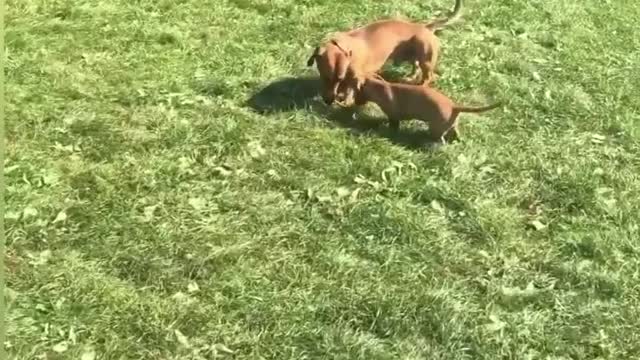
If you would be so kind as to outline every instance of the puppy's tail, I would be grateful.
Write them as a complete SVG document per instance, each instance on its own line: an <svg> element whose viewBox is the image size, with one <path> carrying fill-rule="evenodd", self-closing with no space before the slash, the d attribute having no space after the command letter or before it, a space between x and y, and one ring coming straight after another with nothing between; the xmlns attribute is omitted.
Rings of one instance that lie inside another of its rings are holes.
<svg viewBox="0 0 640 360"><path fill-rule="evenodd" d="M491 110L501 106L503 102L498 102L493 104L485 106L477 107L458 106L458 105L454 106L453 110L457 113L461 113L465 112L470 113L479 113Z"/></svg>
<svg viewBox="0 0 640 360"><path fill-rule="evenodd" d="M448 25L453 22L458 20L461 16L462 4L463 0L456 0L453 11L447 18L434 20L425 25L429 29L434 32L441 30Z"/></svg>

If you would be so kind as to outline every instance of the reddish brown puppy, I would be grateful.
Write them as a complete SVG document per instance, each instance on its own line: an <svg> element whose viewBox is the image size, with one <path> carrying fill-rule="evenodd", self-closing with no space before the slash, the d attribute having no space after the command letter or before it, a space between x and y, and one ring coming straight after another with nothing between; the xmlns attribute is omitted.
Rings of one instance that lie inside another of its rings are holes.
<svg viewBox="0 0 640 360"><path fill-rule="evenodd" d="M391 83L385 81L379 77L370 76L356 82L355 105L360 106L370 102L376 103L387 116L392 129L397 130L401 120L419 119L428 123L434 140L445 142L459 139L458 124L458 115L463 112L478 113L490 110L499 107L501 103L478 107L472 107L457 105L445 95L432 88L418 85Z"/></svg>
<svg viewBox="0 0 640 360"><path fill-rule="evenodd" d="M415 68L411 77L420 84L428 84L436 78L434 73L439 51L439 42L434 32L445 27L449 23L459 18L462 7L462 0L456 0L453 12L448 18L436 20L426 24L415 23L397 19L379 21L351 31L338 33L325 43L315 49L307 64L311 66L316 63L322 82L322 97L327 104L333 103L336 99L339 83L356 74L368 74L378 72L389 58L398 62L411 62ZM418 80L418 69L422 74Z"/></svg>

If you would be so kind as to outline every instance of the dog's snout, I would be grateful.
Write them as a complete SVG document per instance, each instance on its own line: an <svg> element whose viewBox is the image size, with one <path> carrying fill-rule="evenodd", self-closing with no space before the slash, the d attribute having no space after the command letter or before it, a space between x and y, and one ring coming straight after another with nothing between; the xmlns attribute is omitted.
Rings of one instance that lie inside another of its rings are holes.
<svg viewBox="0 0 640 360"><path fill-rule="evenodd" d="M326 103L324 104L330 105L335 101L333 100L335 99L331 98L324 97L323 100Z"/></svg>

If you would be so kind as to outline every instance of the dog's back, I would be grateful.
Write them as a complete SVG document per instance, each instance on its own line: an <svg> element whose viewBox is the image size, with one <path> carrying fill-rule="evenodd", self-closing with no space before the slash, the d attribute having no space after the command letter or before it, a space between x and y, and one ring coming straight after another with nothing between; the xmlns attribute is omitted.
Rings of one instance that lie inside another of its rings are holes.
<svg viewBox="0 0 640 360"><path fill-rule="evenodd" d="M393 19L375 22L364 27L353 30L345 34L351 37L362 41L366 44L368 52L367 71L377 71L384 63L387 59L392 58L397 61L404 61L413 60L416 56L416 39L431 38L431 31L423 25L402 20Z"/></svg>
<svg viewBox="0 0 640 360"><path fill-rule="evenodd" d="M453 106L453 102L443 94L434 89L424 86L396 83L390 83L380 79L374 78L368 78L364 85L368 100L377 103L380 107L389 117L393 117L399 120L418 119L430 122L430 118L436 117L440 119L446 119L450 117Z"/></svg>

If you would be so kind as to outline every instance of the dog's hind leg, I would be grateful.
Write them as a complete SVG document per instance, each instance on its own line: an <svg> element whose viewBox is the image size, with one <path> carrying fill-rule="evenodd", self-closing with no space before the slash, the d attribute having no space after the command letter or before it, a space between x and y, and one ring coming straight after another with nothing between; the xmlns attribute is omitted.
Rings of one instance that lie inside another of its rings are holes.
<svg viewBox="0 0 640 360"><path fill-rule="evenodd" d="M412 71L410 75L408 76L408 80L411 82L417 82L420 75L420 64L417 60L413 62L412 67Z"/></svg>
<svg viewBox="0 0 640 360"><path fill-rule="evenodd" d="M453 127L446 133L444 137L446 141L450 143L456 141L460 141L460 138L459 131L457 128L457 126Z"/></svg>
<svg viewBox="0 0 640 360"><path fill-rule="evenodd" d="M417 84L425 85L429 85L436 79L435 70L435 60L433 60L433 55L429 56L422 57L419 61L419 65L421 70L421 77Z"/></svg>
<svg viewBox="0 0 640 360"><path fill-rule="evenodd" d="M418 83L421 84L428 85L432 83L436 78L435 70L439 53L439 46L438 41L433 34L428 33L420 38L416 38L416 59L422 73L422 76Z"/></svg>
<svg viewBox="0 0 640 360"><path fill-rule="evenodd" d="M444 139L448 142L460 141L460 136L458 128L458 120L459 112L455 111L454 111L451 116L449 123L451 125L443 134Z"/></svg>

